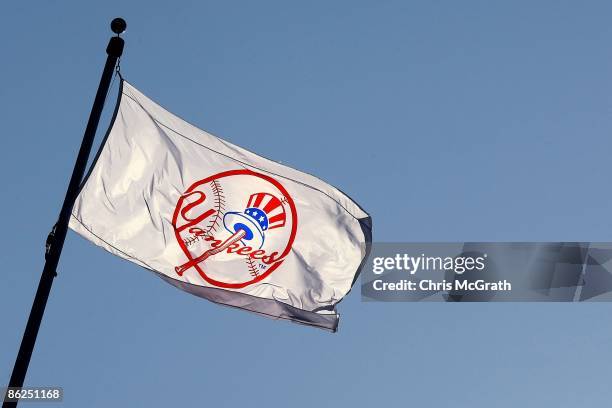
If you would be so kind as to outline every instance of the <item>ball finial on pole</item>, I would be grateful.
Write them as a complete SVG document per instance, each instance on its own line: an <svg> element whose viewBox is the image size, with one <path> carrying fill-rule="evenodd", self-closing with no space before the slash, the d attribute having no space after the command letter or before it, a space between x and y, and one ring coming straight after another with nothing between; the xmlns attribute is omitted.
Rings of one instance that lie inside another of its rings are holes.
<svg viewBox="0 0 612 408"><path fill-rule="evenodd" d="M110 26L111 26L111 30L118 35L122 33L126 30L127 24L125 20L121 18L116 18L114 19L113 19Z"/></svg>

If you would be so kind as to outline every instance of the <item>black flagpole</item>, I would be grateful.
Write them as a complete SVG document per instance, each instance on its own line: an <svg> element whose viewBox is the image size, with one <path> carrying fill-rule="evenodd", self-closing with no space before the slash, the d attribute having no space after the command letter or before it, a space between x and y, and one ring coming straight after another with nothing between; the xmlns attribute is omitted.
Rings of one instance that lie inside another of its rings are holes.
<svg viewBox="0 0 612 408"><path fill-rule="evenodd" d="M79 192L79 188L84 174L98 125L115 67L124 47L124 40L118 36L126 30L126 22L120 18L116 18L111 23L111 30L118 35L111 38L106 49L108 55L100 81L80 148L58 220L48 237L44 267L15 363L9 383L9 388L23 388L24 381L51 288L64 243L73 206ZM4 398L3 408L17 407L17 402Z"/></svg>

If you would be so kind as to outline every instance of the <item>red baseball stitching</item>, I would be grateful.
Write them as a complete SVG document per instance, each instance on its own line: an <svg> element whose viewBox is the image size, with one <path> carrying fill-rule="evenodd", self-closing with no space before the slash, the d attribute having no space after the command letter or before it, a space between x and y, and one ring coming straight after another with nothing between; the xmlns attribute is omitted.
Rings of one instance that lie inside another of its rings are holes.
<svg viewBox="0 0 612 408"><path fill-rule="evenodd" d="M188 237L183 240L186 245L189 246L193 245L195 243L202 237L198 235L193 235L195 236Z"/></svg>
<svg viewBox="0 0 612 408"><path fill-rule="evenodd" d="M253 277L255 277L259 276L259 270L250 257L251 256L246 256L247 268L248 266L249 274Z"/></svg>
<svg viewBox="0 0 612 408"><path fill-rule="evenodd" d="M217 180L212 180L209 184L214 195L214 207L216 211L215 215L210 220L205 230L204 235L194 235L183 239L184 244L189 247L197 242L201 239L212 235L212 233L216 231L219 226L223 212L225 209L225 198L223 194L223 188Z"/></svg>
<svg viewBox="0 0 612 408"><path fill-rule="evenodd" d="M216 231L220 223L222 213L225 209L225 198L223 195L223 190L221 184L216 180L212 180L210 183L211 188L215 196L214 200L216 212L215 216L211 219L208 226L206 230L208 235L209 234Z"/></svg>

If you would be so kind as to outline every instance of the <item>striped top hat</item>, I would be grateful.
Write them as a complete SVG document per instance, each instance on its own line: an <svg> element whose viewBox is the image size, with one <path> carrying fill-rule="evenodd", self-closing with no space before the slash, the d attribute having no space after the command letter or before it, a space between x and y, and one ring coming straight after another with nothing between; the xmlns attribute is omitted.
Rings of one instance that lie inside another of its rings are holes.
<svg viewBox="0 0 612 408"><path fill-rule="evenodd" d="M246 234L242 240L243 244L259 249L263 246L266 231L284 226L286 222L286 213L284 208L280 199L271 194L260 192L250 196L244 212L228 212L224 215L223 222L226 229L233 234L242 229Z"/></svg>

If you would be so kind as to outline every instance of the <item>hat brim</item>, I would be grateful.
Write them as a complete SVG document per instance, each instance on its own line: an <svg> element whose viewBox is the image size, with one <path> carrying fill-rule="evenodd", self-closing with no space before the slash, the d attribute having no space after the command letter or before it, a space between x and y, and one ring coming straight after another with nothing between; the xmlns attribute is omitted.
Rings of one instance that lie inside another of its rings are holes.
<svg viewBox="0 0 612 408"><path fill-rule="evenodd" d="M244 246L249 246L255 249L260 249L263 245L265 237L260 225L251 217L242 213L234 212L228 212L224 215L223 222L224 226L229 232L234 233L241 229L245 231L246 233L245 237L240 241Z"/></svg>

